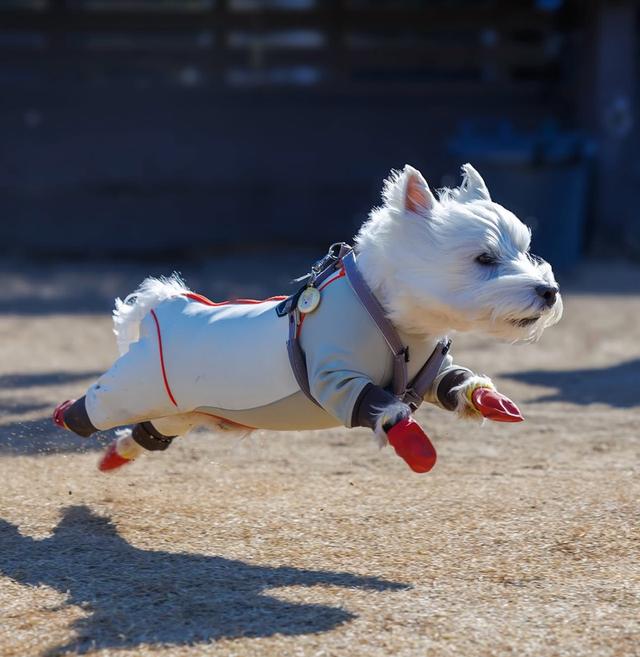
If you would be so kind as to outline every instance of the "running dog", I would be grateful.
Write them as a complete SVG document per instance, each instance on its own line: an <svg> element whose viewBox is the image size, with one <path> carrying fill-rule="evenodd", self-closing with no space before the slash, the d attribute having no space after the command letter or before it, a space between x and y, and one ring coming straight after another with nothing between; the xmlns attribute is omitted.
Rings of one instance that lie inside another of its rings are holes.
<svg viewBox="0 0 640 657"><path fill-rule="evenodd" d="M62 402L54 412L54 423L82 436L124 425L134 426L121 432L100 461L100 470L111 470L132 461L145 450L164 450L174 438L202 425L225 431L322 429L336 426L372 428L382 445L389 442L414 472L427 472L435 465L436 453L425 432L411 416L423 400L464 417L514 422L523 419L515 404L496 390L490 378L453 363L448 336L456 332L478 331L511 342L533 342L562 316L562 300L550 265L529 252L531 231L511 212L493 201L481 176L471 165L465 164L462 185L433 194L420 172L408 165L401 171L392 171L383 188L383 205L374 209L357 234L353 248L337 243L312 269L295 295L258 301L241 299L216 303L188 289L177 275L164 279L147 278L124 302L117 298L113 321L121 356L80 399Z"/></svg>

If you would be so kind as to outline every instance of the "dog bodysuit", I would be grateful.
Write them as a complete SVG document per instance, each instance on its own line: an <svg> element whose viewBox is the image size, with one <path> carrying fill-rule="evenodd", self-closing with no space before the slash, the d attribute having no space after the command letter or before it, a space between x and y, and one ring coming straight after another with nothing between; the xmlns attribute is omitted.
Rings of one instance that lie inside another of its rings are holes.
<svg viewBox="0 0 640 657"><path fill-rule="evenodd" d="M339 269L319 287L321 301L315 310L303 316L298 329L300 345L305 356L310 392L317 404L307 397L294 377L287 351L288 319L275 311L282 297L259 302L247 301L216 304L190 292L175 279L163 283L149 278L142 287L136 302L143 310L145 296L155 300L139 324L138 340L127 345L123 332L136 319L125 315L136 308L121 304L115 314L116 330L123 355L86 393L86 414L96 430L152 420L155 428L164 435L180 434L209 417L250 428L281 430L321 429L338 426L375 426L375 419L381 408L397 400L387 389L393 375L393 356L380 330L360 301L343 270ZM425 399L452 410L457 402L450 390L472 375L472 371L454 365L448 355ZM399 334L410 353L406 371L411 380L433 352L436 340L428 341L406 334Z"/></svg>

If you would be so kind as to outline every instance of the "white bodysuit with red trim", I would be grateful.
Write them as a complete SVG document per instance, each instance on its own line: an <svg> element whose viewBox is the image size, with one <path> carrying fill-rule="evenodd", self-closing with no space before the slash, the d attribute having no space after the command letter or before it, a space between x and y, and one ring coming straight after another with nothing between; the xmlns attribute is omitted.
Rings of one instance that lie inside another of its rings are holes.
<svg viewBox="0 0 640 657"><path fill-rule="evenodd" d="M212 416L252 428L284 430L318 429L342 425L351 427L354 407L363 389L370 383L385 387L391 382L393 367L392 355L382 335L342 273L338 272L321 287L321 304L305 317L300 330L300 343L306 358L311 393L321 406L315 404L301 391L292 372L287 352L288 318L276 315L279 298L260 302L215 304L187 290L159 303L141 320L138 341L129 345L129 349L86 393L86 409L95 428L102 429L161 418L190 417L189 425L198 424L193 414ZM400 333L400 337L409 348L408 376L412 379L433 351L436 340L425 341L417 337ZM449 356L441 369L441 376L454 367ZM436 403L434 388L424 398Z"/></svg>

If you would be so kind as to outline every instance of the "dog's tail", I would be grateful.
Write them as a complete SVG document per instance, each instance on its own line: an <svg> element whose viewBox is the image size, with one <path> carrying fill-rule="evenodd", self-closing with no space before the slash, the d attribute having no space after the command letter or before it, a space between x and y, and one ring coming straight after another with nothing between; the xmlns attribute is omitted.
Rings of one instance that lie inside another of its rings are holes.
<svg viewBox="0 0 640 657"><path fill-rule="evenodd" d="M162 302L191 292L178 274L174 272L171 276L157 278L149 277L145 279L137 289L123 300L116 298L113 314L114 329L120 354L122 355L128 351L129 345L138 340L140 323L148 313Z"/></svg>

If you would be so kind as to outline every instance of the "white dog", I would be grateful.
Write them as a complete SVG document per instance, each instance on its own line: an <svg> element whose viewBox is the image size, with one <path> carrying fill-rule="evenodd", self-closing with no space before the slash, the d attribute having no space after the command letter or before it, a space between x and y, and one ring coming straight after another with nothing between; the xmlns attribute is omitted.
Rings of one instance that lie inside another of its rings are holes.
<svg viewBox="0 0 640 657"><path fill-rule="evenodd" d="M464 416L513 422L523 420L515 404L495 390L491 380L452 363L446 336L457 331L478 331L512 342L534 341L562 316L562 303L550 265L529 253L530 232L514 214L492 201L484 181L472 165L466 164L462 186L433 195L422 175L409 165L386 180L381 207L374 209L356 237L354 251L340 245L319 263L296 295L259 301L245 300L215 303L188 290L179 278L148 279L124 302L117 300L114 318L121 358L79 400L62 403L53 414L56 424L84 436L105 429L134 423L134 428L121 433L100 462L101 470L113 469L134 459L143 449L165 449L174 437L202 424L220 429L318 429L333 426L366 426L372 428L383 443L388 441L415 472L427 472L435 463L435 450L411 414L423 399Z"/></svg>

